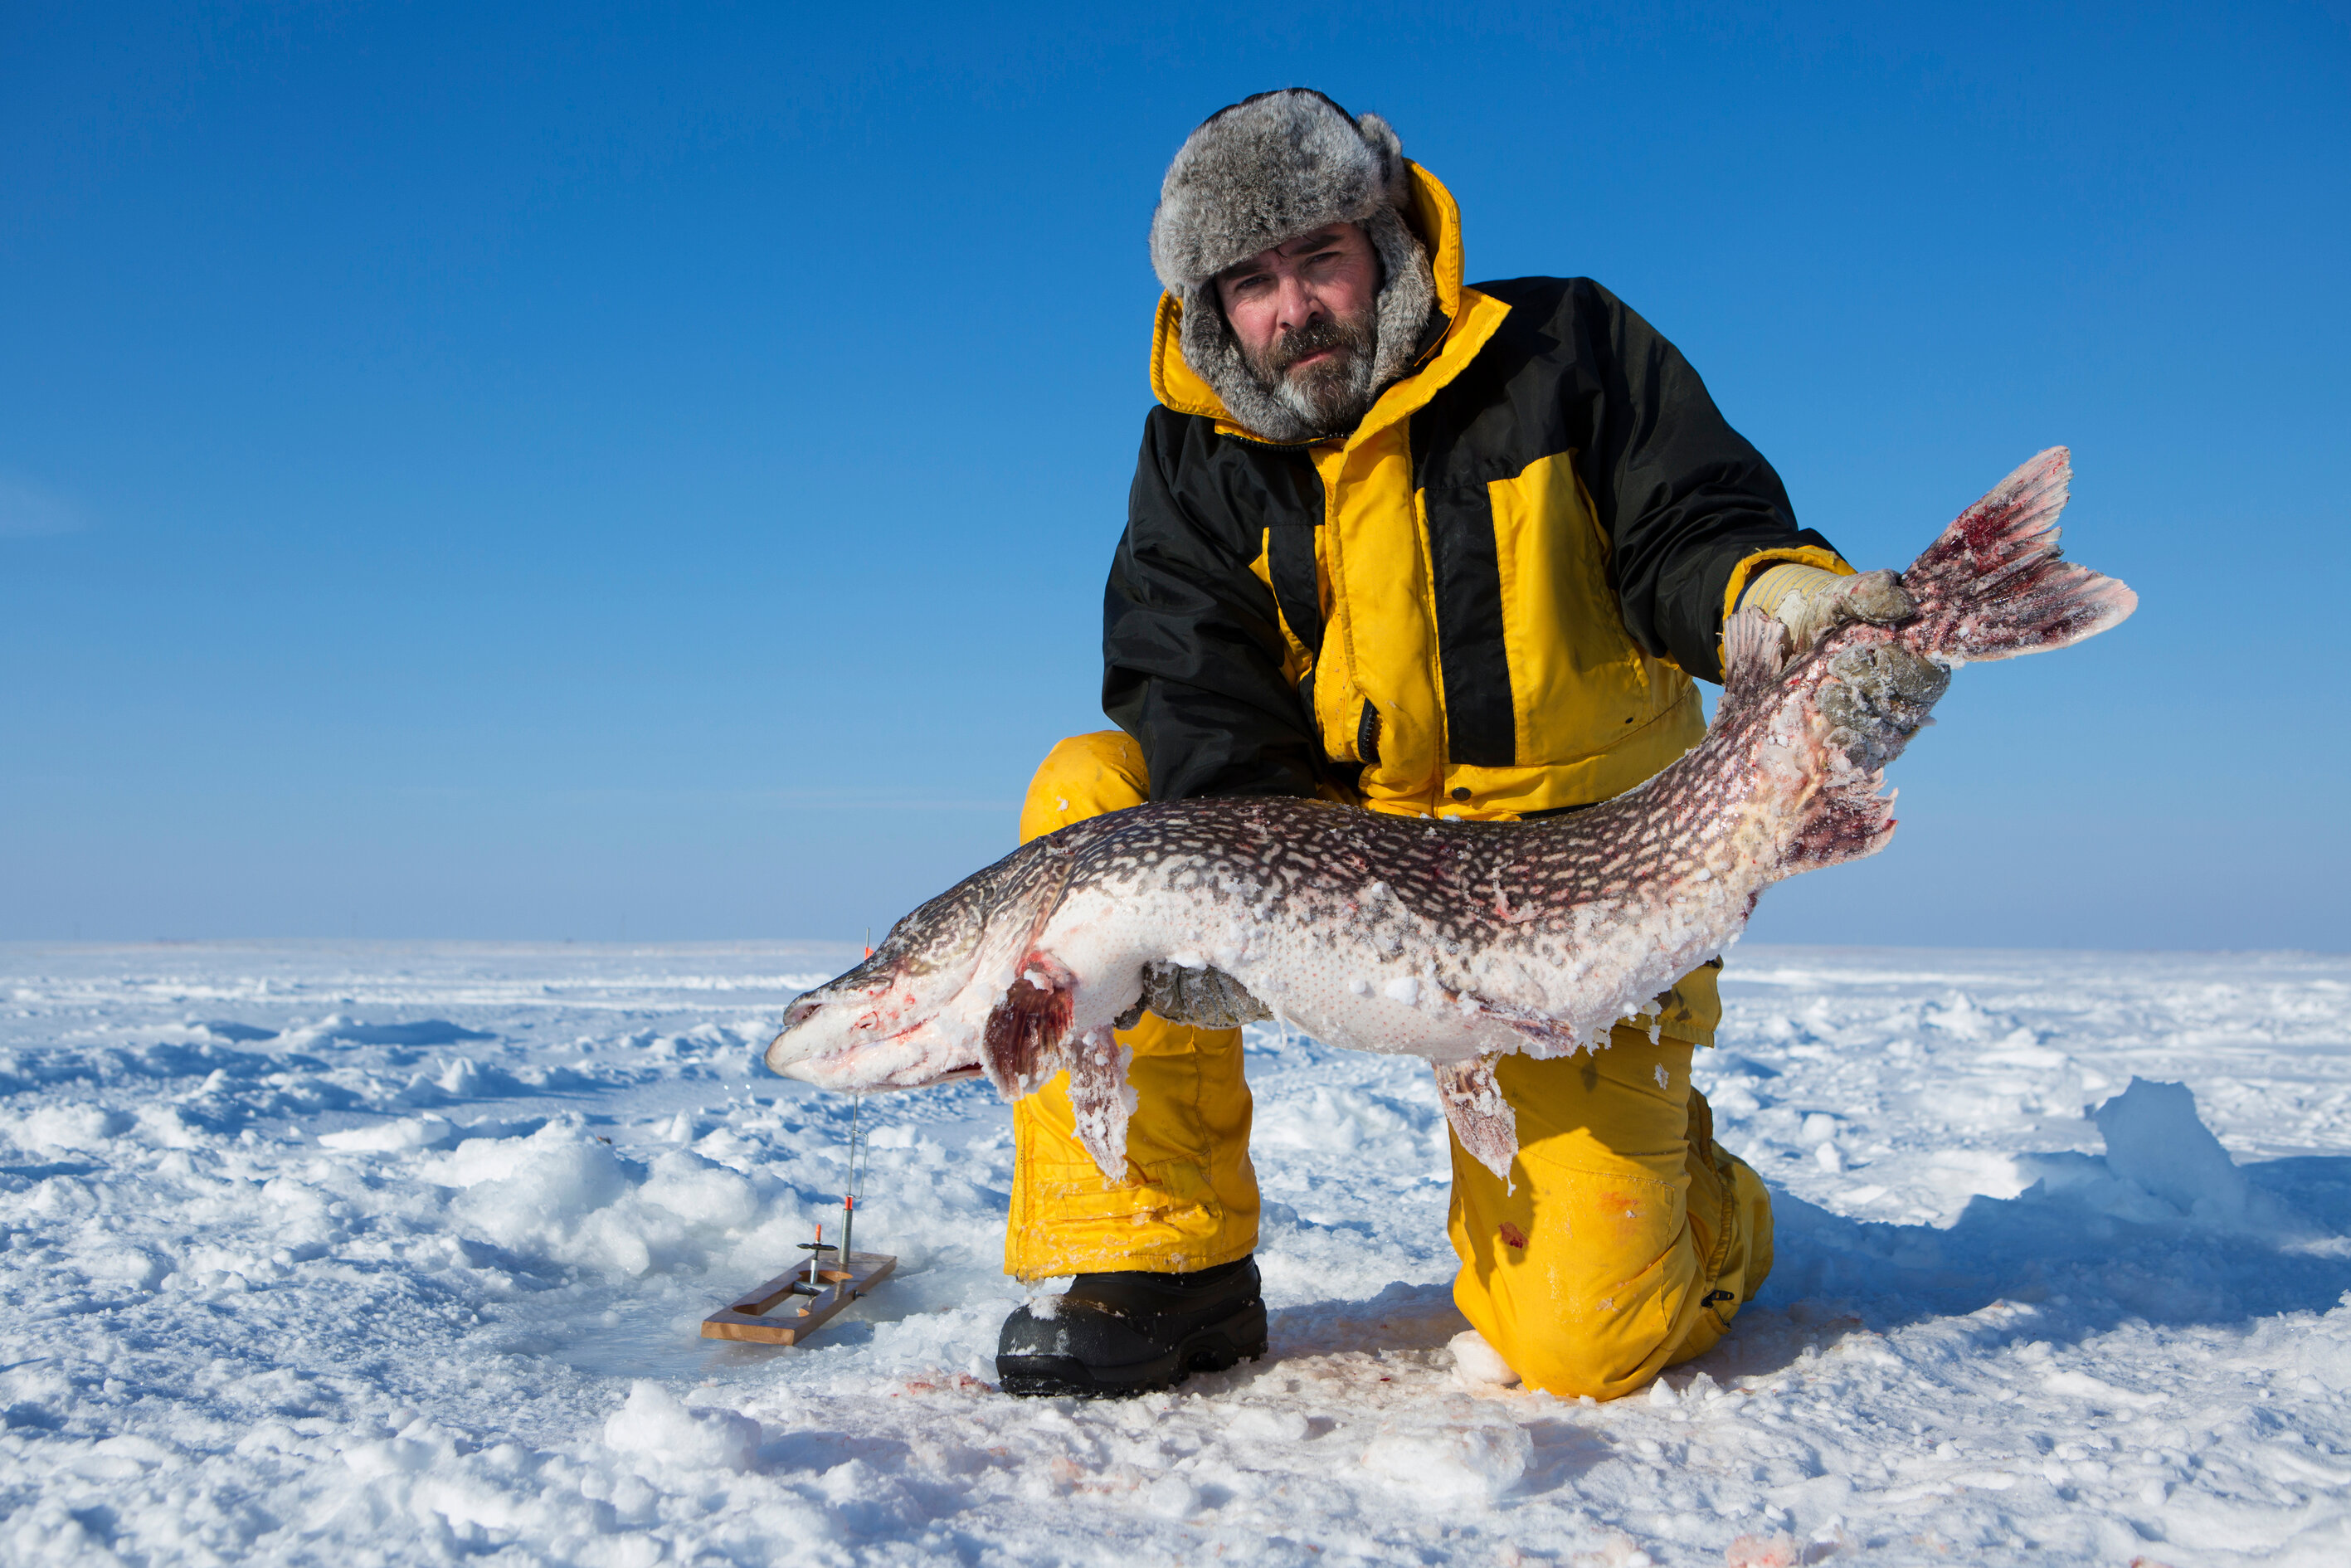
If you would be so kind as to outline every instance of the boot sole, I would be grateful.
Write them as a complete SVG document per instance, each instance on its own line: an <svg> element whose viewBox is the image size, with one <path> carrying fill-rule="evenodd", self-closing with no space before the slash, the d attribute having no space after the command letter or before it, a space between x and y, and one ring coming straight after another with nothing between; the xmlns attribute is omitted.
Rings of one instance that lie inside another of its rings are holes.
<svg viewBox="0 0 2351 1568"><path fill-rule="evenodd" d="M999 1355L996 1360L1002 1391L1010 1396L1095 1398L1127 1398L1182 1384L1193 1372L1221 1372L1244 1360L1260 1360L1268 1350L1263 1304L1257 1303L1220 1324L1195 1331L1166 1356L1120 1367L1091 1367L1076 1357L1065 1355Z"/></svg>

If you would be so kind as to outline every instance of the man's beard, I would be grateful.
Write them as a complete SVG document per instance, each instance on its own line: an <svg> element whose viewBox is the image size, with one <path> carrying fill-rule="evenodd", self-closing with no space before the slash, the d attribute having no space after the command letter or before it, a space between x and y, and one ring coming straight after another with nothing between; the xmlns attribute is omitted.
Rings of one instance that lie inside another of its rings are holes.
<svg viewBox="0 0 2351 1568"><path fill-rule="evenodd" d="M1378 390L1373 382L1376 340L1374 316L1367 309L1360 318L1324 317L1279 337L1260 353L1243 352L1250 370L1265 391L1318 430L1326 432L1352 428L1370 408ZM1323 350L1334 350L1328 357L1293 374L1292 368L1304 357Z"/></svg>

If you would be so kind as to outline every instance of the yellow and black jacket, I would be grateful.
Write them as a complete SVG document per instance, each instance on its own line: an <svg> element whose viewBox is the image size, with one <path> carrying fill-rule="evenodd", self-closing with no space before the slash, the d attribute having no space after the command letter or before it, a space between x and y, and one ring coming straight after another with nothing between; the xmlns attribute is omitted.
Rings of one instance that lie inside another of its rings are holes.
<svg viewBox="0 0 2351 1568"><path fill-rule="evenodd" d="M1755 572L1779 560L1849 570L1820 536L1797 528L1782 484L1764 459L1721 418L1695 371L1646 321L1590 279L1526 278L1464 287L1457 207L1440 183L1415 165L1413 224L1431 256L1441 315L1414 371L1388 387L1353 433L1313 444L1271 445L1238 426L1177 349L1181 306L1162 296L1153 360L1153 408L1106 595L1104 709L1141 747L1155 800L1236 793L1330 794L1388 812L1499 819L1572 810L1635 787L1696 743L1705 726L1692 675L1717 680L1723 615Z"/></svg>

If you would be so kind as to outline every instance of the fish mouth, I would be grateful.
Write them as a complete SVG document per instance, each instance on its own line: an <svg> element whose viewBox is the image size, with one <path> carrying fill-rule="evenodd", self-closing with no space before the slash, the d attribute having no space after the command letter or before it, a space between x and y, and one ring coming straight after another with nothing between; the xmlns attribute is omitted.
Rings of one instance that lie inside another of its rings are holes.
<svg viewBox="0 0 2351 1568"><path fill-rule="evenodd" d="M802 995L788 1007L781 1029L765 1051L764 1061L772 1072L820 1087L848 1092L919 1088L975 1075L981 1070L977 1043L959 1041L944 1027L935 1009L924 1007L900 976L891 976L848 984L839 981Z"/></svg>
<svg viewBox="0 0 2351 1568"><path fill-rule="evenodd" d="M919 1089L981 1075L982 1068L975 1054L943 1061L932 1043L922 1038L927 1031L917 1029L892 1038L845 1046L833 1051L778 1065L770 1055L769 1066L780 1075L826 1089L850 1092Z"/></svg>
<svg viewBox="0 0 2351 1568"><path fill-rule="evenodd" d="M891 1041L866 1048L852 1048L836 1055L796 1062L777 1070L781 1075L819 1087L846 1092L860 1092L919 1089L979 1077L983 1070L976 1061L958 1065L940 1065L927 1060L927 1052L915 1063L893 1067L886 1063L899 1055L905 1042Z"/></svg>

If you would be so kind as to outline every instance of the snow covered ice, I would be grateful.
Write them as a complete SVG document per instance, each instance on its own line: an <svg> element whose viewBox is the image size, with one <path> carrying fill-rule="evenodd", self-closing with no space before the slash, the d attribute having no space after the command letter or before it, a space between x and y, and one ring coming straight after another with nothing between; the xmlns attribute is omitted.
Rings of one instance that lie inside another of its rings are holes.
<svg viewBox="0 0 2351 1568"><path fill-rule="evenodd" d="M1698 1063L1721 1133L1778 1190L1777 1269L1725 1344L1633 1398L1604 1406L1527 1392L1454 1356L1444 1134L1426 1066L1250 1030L1271 1356L1134 1403L1011 1401L991 1389L996 1326L1030 1291L998 1272L1010 1159L1008 1113L978 1085L876 1098L859 1244L901 1256L899 1273L797 1350L701 1341L700 1317L796 1260L817 1222L837 1222L849 1103L753 1067L791 995L842 967L850 948L289 945L0 947L0 1562L45 1563L2346 1563L2351 1549L2351 960L2302 956L2027 955L1739 947L1730 956L1723 1045Z"/></svg>

